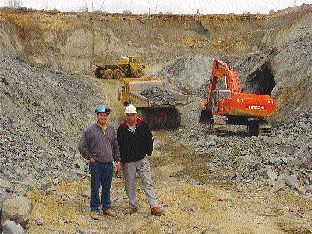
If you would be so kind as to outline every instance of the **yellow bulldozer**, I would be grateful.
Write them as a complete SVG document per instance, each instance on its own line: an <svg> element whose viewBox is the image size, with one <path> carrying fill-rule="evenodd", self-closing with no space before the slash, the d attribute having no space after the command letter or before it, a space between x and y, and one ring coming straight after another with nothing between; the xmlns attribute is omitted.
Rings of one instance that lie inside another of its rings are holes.
<svg viewBox="0 0 312 234"><path fill-rule="evenodd" d="M143 76L145 73L146 66L145 64L139 56L130 56L126 57L122 57L119 61L106 63L102 64L96 64L95 75L98 78L110 79L131 78L137 78Z"/></svg>
<svg viewBox="0 0 312 234"><path fill-rule="evenodd" d="M165 81L155 77L150 78L144 77L146 78L124 78L120 80L124 83L119 93L118 99L123 102L125 106L131 103L136 106L138 112L138 116L142 118L149 126L152 129L157 129L178 128L181 123L181 116L179 112L176 108L177 102L173 93L168 93L167 86Z"/></svg>

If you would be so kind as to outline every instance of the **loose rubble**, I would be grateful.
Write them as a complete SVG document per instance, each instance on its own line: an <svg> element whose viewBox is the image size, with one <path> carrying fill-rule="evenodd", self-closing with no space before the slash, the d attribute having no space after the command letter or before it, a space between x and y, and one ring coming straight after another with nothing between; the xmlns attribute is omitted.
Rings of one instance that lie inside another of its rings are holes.
<svg viewBox="0 0 312 234"><path fill-rule="evenodd" d="M181 92L186 89L192 91L188 93L190 102L178 107L182 115L182 121L184 128L179 129L174 136L174 141L179 141L188 145L197 152L207 158L207 173L222 171L223 175L218 178L222 181L232 181L238 184L250 183L259 186L268 185L274 190L290 190L311 196L312 191L311 174L311 162L312 148L311 141L312 117L311 105L305 105L312 101L304 97L296 109L289 105L282 105L283 101L278 101L278 115L268 120L273 122L273 132L271 136L249 137L244 126L236 127L231 125L229 133L225 138L212 134L209 130L209 126L199 126L198 121L200 113L200 103L207 93L207 87L211 70L212 57L201 55L195 56L186 56L165 67L158 75L165 78L171 85ZM259 72L266 65L268 69L277 57L281 60L281 56L292 57L291 47L300 54L297 48L303 47L304 56L300 59L302 67L311 66L311 60L307 59L305 55L308 48L310 33L302 34L302 27L298 27L300 34L293 34L302 38L289 40L286 48L273 49L243 56L239 58L235 57L227 57L222 59L232 63L241 78L241 86L249 92L257 92L248 82L249 75L255 71ZM291 77L281 77L280 74L284 72L287 67L281 68L272 79L276 79L276 86L279 87L284 84L284 80L288 80L287 88L290 84L294 87L298 87L303 82L305 87L311 87L309 79L305 78L306 74L291 80ZM296 95L301 96L311 95L311 90L296 89ZM276 96L277 91L275 86L272 91ZM310 28L312 22L308 20ZM277 100L281 99L273 95ZM301 110L300 106L305 106Z"/></svg>
<svg viewBox="0 0 312 234"><path fill-rule="evenodd" d="M43 190L63 179L70 178L77 178L77 171L84 170L75 164L75 158L81 158L77 153L77 145L83 128L94 121L93 109L95 105L105 102L105 98L100 92L93 81L81 77L77 75L70 75L51 69L37 70L19 60L8 57L0 54L0 107L1 111L0 120L1 133L0 138L0 177L11 184L1 182L2 193L8 193L12 192L23 195L34 186L38 186Z"/></svg>
<svg viewBox="0 0 312 234"><path fill-rule="evenodd" d="M175 99L173 95L167 91L163 90L158 87L151 87L153 88L143 90L141 93L141 95L145 96L149 101L152 107L153 106L172 105L176 104L175 103Z"/></svg>
<svg viewBox="0 0 312 234"><path fill-rule="evenodd" d="M3 233L10 234L24 234L25 232L23 228L18 224L17 224L13 221L7 220L3 225Z"/></svg>
<svg viewBox="0 0 312 234"><path fill-rule="evenodd" d="M246 130L242 127L234 127L229 129L228 135L224 136L219 136L214 134L209 130L209 126L200 126L191 129L189 128L181 129L174 135L174 141L179 141L191 147L194 151L207 159L206 170L208 174L216 172L222 172L218 180L226 182L234 182L239 186L246 183L251 184L258 188L263 188L268 185L273 191L284 190L294 191L312 197L312 143L312 137L311 133L312 125L312 111L300 113L294 118L288 122L281 125L274 129L271 136L248 137Z"/></svg>
<svg viewBox="0 0 312 234"><path fill-rule="evenodd" d="M14 196L14 197L6 199L3 203L1 219L1 224L4 224L6 220L12 220L21 225L25 228L26 227L28 223L31 210L31 202L28 198L21 196Z"/></svg>

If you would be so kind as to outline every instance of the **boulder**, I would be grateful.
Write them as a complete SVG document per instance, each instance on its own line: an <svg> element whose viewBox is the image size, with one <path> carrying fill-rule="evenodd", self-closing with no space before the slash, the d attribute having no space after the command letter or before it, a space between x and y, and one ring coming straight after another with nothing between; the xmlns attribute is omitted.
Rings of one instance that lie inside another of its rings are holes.
<svg viewBox="0 0 312 234"><path fill-rule="evenodd" d="M7 220L3 225L3 233L6 234L24 234L25 232L23 228L22 229L21 225L17 224L13 221Z"/></svg>
<svg viewBox="0 0 312 234"><path fill-rule="evenodd" d="M14 191L13 190L13 185L8 181L1 178L0 179L0 189L10 192Z"/></svg>
<svg viewBox="0 0 312 234"><path fill-rule="evenodd" d="M21 224L25 228L29 220L29 216L32 208L31 202L28 198L19 196L15 196L7 199L3 202L2 212L1 223L5 223L5 221L9 220L14 221L18 224Z"/></svg>

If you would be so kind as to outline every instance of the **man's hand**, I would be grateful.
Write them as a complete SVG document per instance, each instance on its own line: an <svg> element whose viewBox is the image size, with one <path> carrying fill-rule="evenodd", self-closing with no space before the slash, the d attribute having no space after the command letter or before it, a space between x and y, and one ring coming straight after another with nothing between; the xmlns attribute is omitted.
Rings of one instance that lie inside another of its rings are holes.
<svg viewBox="0 0 312 234"><path fill-rule="evenodd" d="M121 163L119 162L118 161L115 165L116 172L117 172L121 170Z"/></svg>

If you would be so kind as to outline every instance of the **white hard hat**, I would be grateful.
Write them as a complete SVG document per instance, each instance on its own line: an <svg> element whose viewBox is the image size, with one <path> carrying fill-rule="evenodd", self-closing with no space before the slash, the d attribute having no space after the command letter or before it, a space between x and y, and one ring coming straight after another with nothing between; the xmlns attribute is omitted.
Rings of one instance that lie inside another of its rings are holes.
<svg viewBox="0 0 312 234"><path fill-rule="evenodd" d="M125 108L125 114L132 114L130 113L135 114L137 113L136 108L134 105L130 104Z"/></svg>

